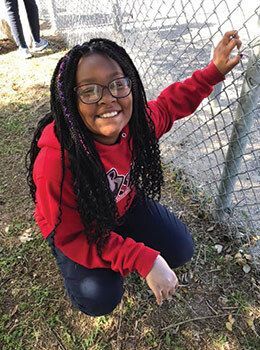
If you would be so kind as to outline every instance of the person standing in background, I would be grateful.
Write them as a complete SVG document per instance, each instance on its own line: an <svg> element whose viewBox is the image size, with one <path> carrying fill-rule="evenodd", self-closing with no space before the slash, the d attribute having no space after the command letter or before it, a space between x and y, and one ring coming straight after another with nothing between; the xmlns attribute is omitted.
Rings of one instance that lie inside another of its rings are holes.
<svg viewBox="0 0 260 350"><path fill-rule="evenodd" d="M18 51L20 56L27 59L32 57L25 39L22 24L20 18L19 11L18 0L4 0L6 7L12 34L16 43L18 47ZM35 52L41 51L48 46L48 41L40 38L40 30L38 8L35 0L23 0L25 7L31 31L33 42L32 51Z"/></svg>

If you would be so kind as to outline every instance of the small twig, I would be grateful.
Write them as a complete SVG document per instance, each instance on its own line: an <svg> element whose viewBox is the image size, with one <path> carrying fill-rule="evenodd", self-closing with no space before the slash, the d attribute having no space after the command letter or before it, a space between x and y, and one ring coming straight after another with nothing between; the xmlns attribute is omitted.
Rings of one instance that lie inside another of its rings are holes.
<svg viewBox="0 0 260 350"><path fill-rule="evenodd" d="M11 277L9 277L0 281L0 288L6 283L10 280L11 280Z"/></svg>
<svg viewBox="0 0 260 350"><path fill-rule="evenodd" d="M216 316L218 314L216 310L212 307L208 301L209 300L205 300L207 305Z"/></svg>
<svg viewBox="0 0 260 350"><path fill-rule="evenodd" d="M188 284L178 284L178 288L188 287Z"/></svg>
<svg viewBox="0 0 260 350"><path fill-rule="evenodd" d="M49 328L55 337L57 341L62 349L63 350L67 350L65 346L63 344L59 336L55 330L50 327Z"/></svg>
<svg viewBox="0 0 260 350"><path fill-rule="evenodd" d="M119 319L118 323L117 336L116 346L117 348L115 349L119 350L121 349L121 345L119 348L119 340L121 327L122 321L123 305L123 300L122 298L120 305Z"/></svg>
<svg viewBox="0 0 260 350"><path fill-rule="evenodd" d="M222 314L220 315L214 315L201 317L190 319L183 321L180 322L175 324L172 324L168 326L161 329L163 331L167 330L171 328L176 328L178 326L191 322L207 319L222 317L226 317L230 315L228 314Z"/></svg>
<svg viewBox="0 0 260 350"><path fill-rule="evenodd" d="M191 306L185 298L180 295L182 294L176 293L177 294L176 297L180 300L185 303L192 312L193 314L195 311L196 315L197 313Z"/></svg>
<svg viewBox="0 0 260 350"><path fill-rule="evenodd" d="M206 246L204 246L204 264L205 264L207 259L207 255Z"/></svg>
<svg viewBox="0 0 260 350"><path fill-rule="evenodd" d="M223 269L219 268L214 269L210 270L209 269L208 273L221 271Z"/></svg>

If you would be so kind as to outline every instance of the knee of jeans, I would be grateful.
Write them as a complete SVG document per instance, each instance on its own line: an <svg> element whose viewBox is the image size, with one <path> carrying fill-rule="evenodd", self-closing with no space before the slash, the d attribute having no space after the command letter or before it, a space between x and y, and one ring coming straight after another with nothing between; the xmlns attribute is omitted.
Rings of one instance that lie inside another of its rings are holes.
<svg viewBox="0 0 260 350"><path fill-rule="evenodd" d="M112 286L105 287L97 285L94 281L82 281L79 286L79 288L76 292L67 288L68 293L73 305L82 312L90 316L100 316L104 315L109 314L113 311L120 302L124 293L122 285Z"/></svg>
<svg viewBox="0 0 260 350"><path fill-rule="evenodd" d="M182 244L178 246L178 250L175 250L174 252L169 259L166 259L171 267L174 268L180 267L191 260L194 254L194 244L191 235L187 235L185 239L183 239Z"/></svg>

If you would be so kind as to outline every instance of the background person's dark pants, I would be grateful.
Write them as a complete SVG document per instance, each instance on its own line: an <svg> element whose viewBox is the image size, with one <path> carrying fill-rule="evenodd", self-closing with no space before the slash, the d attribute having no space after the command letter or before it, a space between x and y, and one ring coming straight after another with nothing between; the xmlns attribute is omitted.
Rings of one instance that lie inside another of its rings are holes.
<svg viewBox="0 0 260 350"><path fill-rule="evenodd" d="M146 200L147 206L138 200L136 206L127 213L125 221L123 225L113 230L124 237L130 237L138 242L142 242L146 245L159 251L171 268L175 268L184 264L190 260L194 251L192 238L185 225L163 206L152 200ZM59 249L54 248L57 261L64 279L65 288L73 304L84 313L93 316L98 316L111 313L121 300L124 291L123 286L123 279L120 274L109 269L88 269L74 262L62 254ZM48 239L50 243L53 240Z"/></svg>
<svg viewBox="0 0 260 350"><path fill-rule="evenodd" d="M9 19L11 30L16 43L18 47L24 48L28 48L25 40L22 26L19 14L18 0L5 0L5 3ZM25 5L26 10L29 23L34 41L39 42L40 40L40 34L39 19L38 8L35 0L23 0Z"/></svg>

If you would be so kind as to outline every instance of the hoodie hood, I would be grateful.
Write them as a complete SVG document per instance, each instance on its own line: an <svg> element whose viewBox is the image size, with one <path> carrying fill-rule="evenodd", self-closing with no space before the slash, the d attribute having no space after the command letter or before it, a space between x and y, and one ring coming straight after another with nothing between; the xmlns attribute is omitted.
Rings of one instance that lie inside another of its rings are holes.
<svg viewBox="0 0 260 350"><path fill-rule="evenodd" d="M60 144L55 134L54 127L54 121L53 121L45 127L39 140L37 144L40 149L47 147L55 149L60 150Z"/></svg>

